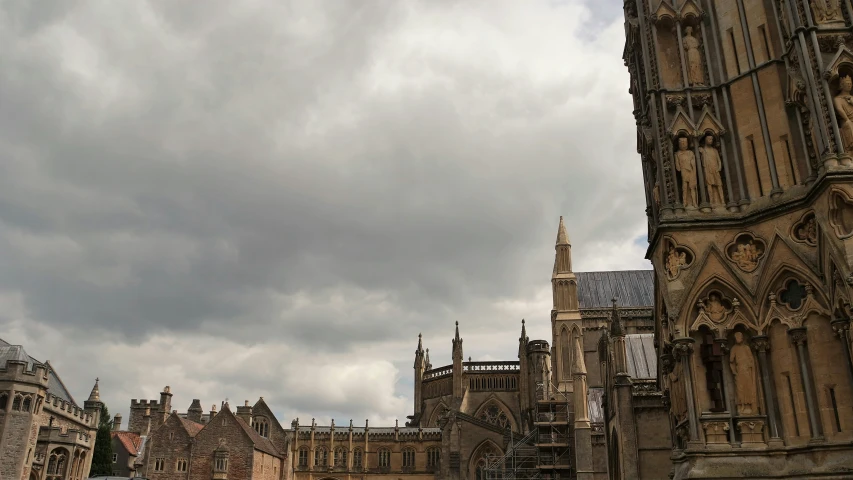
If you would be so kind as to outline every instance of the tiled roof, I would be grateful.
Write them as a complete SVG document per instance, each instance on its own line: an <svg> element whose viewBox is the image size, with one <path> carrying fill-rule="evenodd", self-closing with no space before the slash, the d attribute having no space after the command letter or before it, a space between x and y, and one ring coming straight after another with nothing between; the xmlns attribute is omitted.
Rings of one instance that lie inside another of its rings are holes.
<svg viewBox="0 0 853 480"><path fill-rule="evenodd" d="M609 307L613 304L611 299L616 298L618 307L648 307L653 306L654 275L652 270L627 270L624 271L577 272L579 306L581 309Z"/></svg>
<svg viewBox="0 0 853 480"><path fill-rule="evenodd" d="M126 451L130 454L135 456L139 453L142 442L142 437L137 433L125 431L115 431L111 432L111 436L118 439Z"/></svg>
<svg viewBox="0 0 853 480"><path fill-rule="evenodd" d="M441 429L432 427L419 429L418 427L399 427L398 429L400 434L409 433L416 433L420 430L424 433L430 433L441 432ZM394 433L396 427L369 427L369 433ZM315 433L329 433L331 426L315 426ZM299 432L311 432L311 425L307 426L299 425ZM359 434L363 434L365 429L364 427L353 427L353 433ZM348 426L336 426L336 432L341 432L350 430Z"/></svg>
<svg viewBox="0 0 853 480"><path fill-rule="evenodd" d="M247 433L254 445L255 449L280 458L283 456L277 450L270 440L261 436L241 418L235 416L235 419L240 427Z"/></svg>
<svg viewBox="0 0 853 480"><path fill-rule="evenodd" d="M78 406L69 392L55 371L52 365L41 362L27 354L21 346L12 345L0 338L0 352L7 351L7 355L14 355L17 360L30 362L28 369L33 369L36 364L48 365L48 393L65 401L75 406ZM0 365L5 365L5 361L3 358L3 353L0 353ZM14 358L6 358L10 360Z"/></svg>
<svg viewBox="0 0 853 480"><path fill-rule="evenodd" d="M188 432L191 437L194 437L204 426L203 424L197 423L193 421L182 418L178 417L182 423L184 427Z"/></svg>
<svg viewBox="0 0 853 480"><path fill-rule="evenodd" d="M657 358L654 347L654 334L628 334L625 338L627 364L628 374L635 379L655 379L657 372Z"/></svg>

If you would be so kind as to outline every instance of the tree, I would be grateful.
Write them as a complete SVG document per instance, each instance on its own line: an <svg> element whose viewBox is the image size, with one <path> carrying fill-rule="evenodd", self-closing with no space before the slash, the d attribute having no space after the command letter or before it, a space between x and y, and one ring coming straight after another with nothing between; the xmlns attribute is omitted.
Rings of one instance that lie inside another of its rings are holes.
<svg viewBox="0 0 853 480"><path fill-rule="evenodd" d="M102 474L111 475L113 472L113 463L112 459L113 453L111 436L112 424L108 409L106 405L102 405L101 410L101 415L94 448L91 468L89 476L93 476L97 474Z"/></svg>

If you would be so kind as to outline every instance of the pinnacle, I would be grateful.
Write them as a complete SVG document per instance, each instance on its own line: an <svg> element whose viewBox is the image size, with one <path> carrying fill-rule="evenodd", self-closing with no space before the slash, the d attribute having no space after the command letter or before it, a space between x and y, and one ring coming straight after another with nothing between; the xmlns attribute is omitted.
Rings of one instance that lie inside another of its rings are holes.
<svg viewBox="0 0 853 480"><path fill-rule="evenodd" d="M570 245L569 239L566 230L564 223L563 216L560 216L557 239L556 241L556 245Z"/></svg>
<svg viewBox="0 0 853 480"><path fill-rule="evenodd" d="M96 382L95 383L88 399L89 402L100 402L99 389L99 378L96 378Z"/></svg>
<svg viewBox="0 0 853 480"><path fill-rule="evenodd" d="M575 360L573 367L573 374L587 374L584 358L584 353L580 343L580 337L575 337L574 342L574 353L573 353Z"/></svg>

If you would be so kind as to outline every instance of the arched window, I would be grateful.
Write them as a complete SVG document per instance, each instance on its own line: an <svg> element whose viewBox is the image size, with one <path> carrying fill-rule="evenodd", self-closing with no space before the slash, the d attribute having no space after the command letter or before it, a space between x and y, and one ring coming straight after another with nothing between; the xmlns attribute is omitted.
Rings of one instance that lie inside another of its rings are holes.
<svg viewBox="0 0 853 480"><path fill-rule="evenodd" d="M359 469L363 468L363 453L360 448L356 448L353 452L353 469Z"/></svg>
<svg viewBox="0 0 853 480"><path fill-rule="evenodd" d="M176 465L176 471L181 472L186 472L188 468L188 463L186 459L182 458L181 458L177 460Z"/></svg>
<svg viewBox="0 0 853 480"><path fill-rule="evenodd" d="M328 466L328 450L324 447L319 447L315 449L314 462L314 466L324 466L322 467Z"/></svg>
<svg viewBox="0 0 853 480"><path fill-rule="evenodd" d="M512 427L510 419L504 410L496 403L492 401L482 409L478 417L479 419L506 429L511 429Z"/></svg>
<svg viewBox="0 0 853 480"><path fill-rule="evenodd" d="M402 465L404 469L409 470L414 470L415 466L415 455L416 453L414 449L410 447L402 449Z"/></svg>
<svg viewBox="0 0 853 480"><path fill-rule="evenodd" d="M49 456L46 480L62 480L65 476L68 452L63 449L54 449Z"/></svg>
<svg viewBox="0 0 853 480"><path fill-rule="evenodd" d="M269 421L264 417L260 416L256 416L253 420L253 426L256 432L260 435L265 438L269 438Z"/></svg>
<svg viewBox="0 0 853 480"><path fill-rule="evenodd" d="M222 446L221 446L214 451L214 473L227 473L228 469L229 451Z"/></svg>
<svg viewBox="0 0 853 480"><path fill-rule="evenodd" d="M378 451L378 465L380 469L389 469L391 464L391 451L386 448L380 448Z"/></svg>
<svg viewBox="0 0 853 480"><path fill-rule="evenodd" d="M478 448L472 458L472 465L475 471L475 476L476 480L486 480L486 470L490 467L494 466L501 453L491 442L486 441Z"/></svg>
<svg viewBox="0 0 853 480"><path fill-rule="evenodd" d="M22 407L23 397L23 396L19 394L17 395L16 395L13 402L12 409L14 411L20 411Z"/></svg>
<svg viewBox="0 0 853 480"><path fill-rule="evenodd" d="M439 447L431 447L427 449L427 469L432 470L436 469L440 466L441 451Z"/></svg>
<svg viewBox="0 0 853 480"><path fill-rule="evenodd" d="M339 468L347 468L347 449L344 447L336 447L334 453L334 467Z"/></svg>
<svg viewBox="0 0 853 480"><path fill-rule="evenodd" d="M304 468L308 466L309 450L307 446L299 447L298 454L298 466Z"/></svg>
<svg viewBox="0 0 853 480"><path fill-rule="evenodd" d="M8 403L8 394L4 392L5 393L0 393L0 411L5 411L7 407Z"/></svg>

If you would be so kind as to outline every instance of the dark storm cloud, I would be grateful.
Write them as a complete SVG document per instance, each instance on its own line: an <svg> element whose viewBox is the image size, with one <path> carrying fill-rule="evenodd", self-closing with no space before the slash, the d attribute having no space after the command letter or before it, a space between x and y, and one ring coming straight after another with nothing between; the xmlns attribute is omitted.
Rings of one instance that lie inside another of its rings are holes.
<svg viewBox="0 0 853 480"><path fill-rule="evenodd" d="M639 266L643 247L633 243L644 226L641 180L621 52L620 11L602 4L486 2L206 2L204 6L179 2L16 2L0 6L0 227L0 337L64 356L67 377L84 384L100 373L84 367L128 352L156 363L112 362L103 395L123 408L128 397L153 396L167 382L187 398L209 394L215 403L232 390L266 398L288 414L312 409L389 418L410 393L398 376L408 377L416 334L446 343L453 320L461 319L470 334L466 352L488 356L497 346L488 335L508 330L500 350L511 352L520 316L547 317L547 294L557 215L566 215L579 269ZM340 373L352 366L382 385L368 390ZM596 21L601 31L585 29Z"/></svg>

